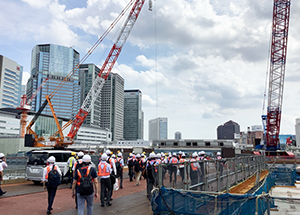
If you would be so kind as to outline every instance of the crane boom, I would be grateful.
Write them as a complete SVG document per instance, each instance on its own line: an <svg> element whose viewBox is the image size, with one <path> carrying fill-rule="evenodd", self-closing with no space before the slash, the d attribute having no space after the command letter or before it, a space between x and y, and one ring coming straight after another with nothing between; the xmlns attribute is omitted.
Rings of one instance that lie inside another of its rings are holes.
<svg viewBox="0 0 300 215"><path fill-rule="evenodd" d="M91 109L92 106L95 100L99 95L103 86L111 71L131 31L137 19L144 4L145 0L136 0L134 5L131 10L121 30L115 43L111 49L98 75L93 84L82 105L77 115L76 116L68 135L69 138L73 139L77 133L80 127L83 123Z"/></svg>
<svg viewBox="0 0 300 215"><path fill-rule="evenodd" d="M269 84L268 99L268 104L266 122L266 151L275 151L278 147L280 126L281 118L282 104L284 83L285 71L287 48L288 34L289 26L290 8L291 0L274 0L273 7L272 35L271 53L270 62Z"/></svg>

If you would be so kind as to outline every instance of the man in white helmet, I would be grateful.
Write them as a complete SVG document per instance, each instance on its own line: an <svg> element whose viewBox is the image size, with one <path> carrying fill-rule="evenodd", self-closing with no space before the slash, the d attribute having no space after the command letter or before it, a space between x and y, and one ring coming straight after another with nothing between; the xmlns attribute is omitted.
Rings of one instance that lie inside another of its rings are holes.
<svg viewBox="0 0 300 215"><path fill-rule="evenodd" d="M46 189L47 187L48 197L48 201L47 214L51 214L51 210L53 210L52 206L53 204L57 189L57 187L59 184L60 183L61 171L59 167L60 166L55 165L55 160L56 160L54 156L50 156L47 160L48 164L49 165L45 167L43 173L43 178L42 180L43 184L43 188ZM54 182L54 183L52 182L53 180ZM59 182L58 180L59 178Z"/></svg>
<svg viewBox="0 0 300 215"><path fill-rule="evenodd" d="M101 157L101 160L98 166L98 176L100 177L101 189L101 194L100 198L101 202L101 207L104 207L105 205L105 201L106 199L106 204L107 206L111 206L112 205L110 202L110 198L107 198L111 196L112 186L110 178L111 170L112 172L111 166L107 161L108 158L106 153L103 153Z"/></svg>
<svg viewBox="0 0 300 215"><path fill-rule="evenodd" d="M77 156L78 156L77 160L73 166L72 171L73 169L73 179L75 176L75 172L76 174L77 170L83 166L83 162L82 159L84 155L85 154L81 151L79 151ZM77 195L75 195L75 206L76 204L75 208L77 209L78 208L77 201ZM77 188L76 189L77 191Z"/></svg>
<svg viewBox="0 0 300 215"><path fill-rule="evenodd" d="M128 161L127 159L128 173L130 180L130 182L133 181L133 165L134 161L133 160L133 156L131 152L129 155Z"/></svg>
<svg viewBox="0 0 300 215"><path fill-rule="evenodd" d="M136 180L136 182L135 186L139 186L140 184L139 180L140 182L140 180L143 168L143 165L140 154L137 154L136 156L136 160L134 162L134 167L136 168L134 168Z"/></svg>
<svg viewBox="0 0 300 215"><path fill-rule="evenodd" d="M146 168L147 186L147 197L150 201L152 197L151 195L151 192L154 186L155 182L155 178L156 176L154 164L155 164L155 155L154 153L150 153L149 157L146 164Z"/></svg>
<svg viewBox="0 0 300 215"><path fill-rule="evenodd" d="M0 196L4 195L6 192L7 191L3 191L1 188L1 182L3 179L3 171L6 167L7 169L7 165L4 153L0 153Z"/></svg>
<svg viewBox="0 0 300 215"><path fill-rule="evenodd" d="M118 178L120 179L120 189L123 189L123 175L124 161L122 155L122 153L120 152L116 155L118 156L116 160L116 166Z"/></svg>
<svg viewBox="0 0 300 215"><path fill-rule="evenodd" d="M92 215L93 213L93 198L94 196L96 200L98 196L98 186L97 175L96 170L92 167L90 166L91 162L91 158L90 155L84 155L82 159L82 167L78 169L76 171L72 187L72 198L75 198L75 195L77 195L78 215L84 214L84 210L85 204L86 201L87 209L87 215ZM75 191L76 188L76 193Z"/></svg>
<svg viewBox="0 0 300 215"><path fill-rule="evenodd" d="M192 159L190 160L191 164L190 175L191 181L191 185L194 185L198 183L198 177L200 168L199 164L196 159L198 155L197 152L194 152L192 155ZM195 188L190 188L193 190L197 190L197 187L193 187Z"/></svg>

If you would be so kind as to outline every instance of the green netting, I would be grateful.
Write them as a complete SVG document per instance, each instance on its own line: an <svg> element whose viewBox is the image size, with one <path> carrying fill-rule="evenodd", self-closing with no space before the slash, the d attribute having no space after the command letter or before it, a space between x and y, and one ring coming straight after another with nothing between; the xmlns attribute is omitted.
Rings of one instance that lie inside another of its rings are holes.
<svg viewBox="0 0 300 215"><path fill-rule="evenodd" d="M163 187L155 191L152 200L152 206L153 214L177 214L175 215L184 214L208 214L206 215L214 214L223 215L228 214L232 215L239 214L248 215L252 214L263 215L270 208L274 207L274 200L268 196L269 190L274 186L280 184L280 185L289 186L294 185L295 179L295 170L284 168L276 168L265 178L263 182L252 194L240 195L223 194L219 195L211 195L204 193L199 193L199 194L188 192L184 192L172 189L167 189Z"/></svg>

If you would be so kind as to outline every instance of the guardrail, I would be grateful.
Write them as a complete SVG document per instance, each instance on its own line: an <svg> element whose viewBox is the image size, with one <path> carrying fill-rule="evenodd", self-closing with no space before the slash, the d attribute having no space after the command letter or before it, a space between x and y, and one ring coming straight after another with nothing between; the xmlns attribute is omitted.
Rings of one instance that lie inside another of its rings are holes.
<svg viewBox="0 0 300 215"><path fill-rule="evenodd" d="M155 175L156 183L159 187L172 188L186 190L196 190L212 192L217 192L228 191L233 186L247 179L257 173L259 175L262 169L266 169L266 165L265 156L260 156L256 155L254 156L243 156L219 160L197 161L192 162L188 161L181 163L174 164L170 163L165 163L159 164L156 168L157 171ZM191 165L195 162L198 166L197 170L192 170Z"/></svg>

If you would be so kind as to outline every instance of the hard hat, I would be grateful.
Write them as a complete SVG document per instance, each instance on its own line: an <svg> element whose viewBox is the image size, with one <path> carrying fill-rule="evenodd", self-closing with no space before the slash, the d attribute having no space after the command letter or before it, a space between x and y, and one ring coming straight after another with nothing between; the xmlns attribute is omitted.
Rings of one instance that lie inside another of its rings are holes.
<svg viewBox="0 0 300 215"><path fill-rule="evenodd" d="M84 154L81 150L78 154L78 157L83 157L84 155Z"/></svg>
<svg viewBox="0 0 300 215"><path fill-rule="evenodd" d="M145 157L145 154L141 154L141 157Z"/></svg>
<svg viewBox="0 0 300 215"><path fill-rule="evenodd" d="M132 153L131 154L130 152L129 157L132 157Z"/></svg>
<svg viewBox="0 0 300 215"><path fill-rule="evenodd" d="M192 155L192 157L197 157L198 156L196 152L195 151Z"/></svg>
<svg viewBox="0 0 300 215"><path fill-rule="evenodd" d="M110 150L106 150L106 154L109 155L111 154L111 151Z"/></svg>
<svg viewBox="0 0 300 215"><path fill-rule="evenodd" d="M143 154L146 154L146 152L143 152Z"/></svg>
<svg viewBox="0 0 300 215"><path fill-rule="evenodd" d="M72 157L73 156L76 155L76 152L71 152Z"/></svg>
<svg viewBox="0 0 300 215"><path fill-rule="evenodd" d="M155 154L154 153L150 153L149 157L152 158L156 157L155 156Z"/></svg>
<svg viewBox="0 0 300 215"><path fill-rule="evenodd" d="M5 157L4 153L0 153L0 158L1 158Z"/></svg>
<svg viewBox="0 0 300 215"><path fill-rule="evenodd" d="M201 151L200 152L199 150L198 155L201 155Z"/></svg>
<svg viewBox="0 0 300 215"><path fill-rule="evenodd" d="M161 157L164 157L165 156L164 153L161 153Z"/></svg>
<svg viewBox="0 0 300 215"><path fill-rule="evenodd" d="M116 157L115 154L112 154L112 158L115 158Z"/></svg>
<svg viewBox="0 0 300 215"><path fill-rule="evenodd" d="M173 156L176 156L176 153L174 151Z"/></svg>
<svg viewBox="0 0 300 215"><path fill-rule="evenodd" d="M51 156L46 160L50 163L55 163L55 159L56 160L54 156Z"/></svg>
<svg viewBox="0 0 300 215"><path fill-rule="evenodd" d="M122 153L120 151L118 154L118 157L122 157Z"/></svg>
<svg viewBox="0 0 300 215"><path fill-rule="evenodd" d="M206 154L205 151L201 151L201 152L204 156Z"/></svg>
<svg viewBox="0 0 300 215"><path fill-rule="evenodd" d="M84 155L82 159L83 162L87 163L91 162L91 156L89 155Z"/></svg>
<svg viewBox="0 0 300 215"><path fill-rule="evenodd" d="M103 153L101 157L101 160L106 161L108 157L106 153Z"/></svg>
<svg viewBox="0 0 300 215"><path fill-rule="evenodd" d="M169 153L165 153L165 156L169 155L167 154Z"/></svg>
<svg viewBox="0 0 300 215"><path fill-rule="evenodd" d="M221 154L221 152L217 152L217 155L220 156Z"/></svg>
<svg viewBox="0 0 300 215"><path fill-rule="evenodd" d="M141 157L140 154L137 154L136 157L139 158Z"/></svg>
<svg viewBox="0 0 300 215"><path fill-rule="evenodd" d="M156 158L160 158L161 157L161 153L157 153L156 156Z"/></svg>
<svg viewBox="0 0 300 215"><path fill-rule="evenodd" d="M185 157L186 156L184 152L182 153L182 157Z"/></svg>
<svg viewBox="0 0 300 215"><path fill-rule="evenodd" d="M178 154L182 154L181 150L180 152L179 150Z"/></svg>

